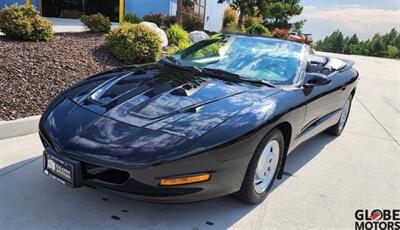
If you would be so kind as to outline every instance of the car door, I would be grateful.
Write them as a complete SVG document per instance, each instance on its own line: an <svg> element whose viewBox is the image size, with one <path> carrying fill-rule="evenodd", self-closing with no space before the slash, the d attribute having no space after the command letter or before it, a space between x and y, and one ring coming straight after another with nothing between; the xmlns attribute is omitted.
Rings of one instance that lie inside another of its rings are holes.
<svg viewBox="0 0 400 230"><path fill-rule="evenodd" d="M340 92L342 87L340 82L335 77L333 73L332 75L327 77L332 81L328 84L320 85L306 85L307 79L306 77L303 83L303 92L305 96L306 110L306 114L304 123L299 137L303 140L307 139L335 124L338 120L340 116L340 111L343 103L340 96Z"/></svg>

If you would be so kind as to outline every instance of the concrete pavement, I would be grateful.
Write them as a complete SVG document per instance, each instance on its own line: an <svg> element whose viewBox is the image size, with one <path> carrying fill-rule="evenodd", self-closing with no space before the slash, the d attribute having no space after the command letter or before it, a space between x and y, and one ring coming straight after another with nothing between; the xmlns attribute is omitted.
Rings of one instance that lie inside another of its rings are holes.
<svg viewBox="0 0 400 230"><path fill-rule="evenodd" d="M83 32L88 31L88 28L79 20L81 19L74 19L56 18L49 17L45 18L47 19L53 23L53 29L55 33L60 33L79 32ZM119 25L119 23L112 22L112 26L113 28Z"/></svg>
<svg viewBox="0 0 400 230"><path fill-rule="evenodd" d="M56 33L61 33L80 32L84 32L88 31L88 28L78 19L73 19L57 18L47 17L45 18L53 23L53 31ZM113 22L112 22L112 28L118 27L119 23ZM0 35L4 35L2 34L0 30Z"/></svg>
<svg viewBox="0 0 400 230"><path fill-rule="evenodd" d="M0 176L12 169L20 167L20 165L26 163L25 160L35 157L39 156L43 149L43 148L40 142L39 135L36 133L33 134L6 139L0 140ZM3 186L0 182L0 188Z"/></svg>
<svg viewBox="0 0 400 230"><path fill-rule="evenodd" d="M305 143L289 156L284 179L276 183L273 190L265 202L256 206L246 205L228 196L212 200L190 204L166 205L141 202L113 196L88 188L70 189L44 176L41 172L42 159L38 155L41 149L37 135L32 135L0 141L0 228L9 229L100 229L242 229L354 229L355 221L354 214L357 209L391 209L400 207L400 102L399 74L400 62L395 60L354 56L346 57L356 61L361 78L345 132L337 138L322 134Z"/></svg>

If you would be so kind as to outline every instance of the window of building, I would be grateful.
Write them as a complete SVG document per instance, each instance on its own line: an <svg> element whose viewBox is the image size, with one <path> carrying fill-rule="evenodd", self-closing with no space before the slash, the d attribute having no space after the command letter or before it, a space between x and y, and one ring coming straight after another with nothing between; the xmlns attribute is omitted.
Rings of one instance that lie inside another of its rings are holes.
<svg viewBox="0 0 400 230"><path fill-rule="evenodd" d="M48 17L71 18L79 18L83 15L88 15L93 14L100 13L110 18L111 21L118 21L119 13L119 0L42 0L42 15Z"/></svg>
<svg viewBox="0 0 400 230"><path fill-rule="evenodd" d="M181 11L183 18L188 18L192 20L196 20L201 22L204 23L205 7L206 1L204 0L182 0L182 8L181 6L182 12Z"/></svg>

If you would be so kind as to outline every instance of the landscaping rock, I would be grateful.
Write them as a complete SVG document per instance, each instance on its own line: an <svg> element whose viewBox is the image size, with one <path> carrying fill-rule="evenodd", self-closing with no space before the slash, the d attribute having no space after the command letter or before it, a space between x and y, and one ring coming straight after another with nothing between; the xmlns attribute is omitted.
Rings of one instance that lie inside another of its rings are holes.
<svg viewBox="0 0 400 230"><path fill-rule="evenodd" d="M84 33L71 33L69 34L57 34L50 42L25 42L9 40L0 35L0 120L10 120L35 115L40 115L52 98L68 87L80 80L100 72L107 70L124 65L115 59L105 48L102 44L104 36L100 34Z"/></svg>
<svg viewBox="0 0 400 230"><path fill-rule="evenodd" d="M156 32L158 33L162 40L162 47L167 47L168 45L168 39L166 33L161 29L154 23L144 21L144 22L139 23L145 25L152 29Z"/></svg>
<svg viewBox="0 0 400 230"><path fill-rule="evenodd" d="M205 32L201 31L191 31L189 35L191 40L195 43L205 39L209 38L209 37Z"/></svg>

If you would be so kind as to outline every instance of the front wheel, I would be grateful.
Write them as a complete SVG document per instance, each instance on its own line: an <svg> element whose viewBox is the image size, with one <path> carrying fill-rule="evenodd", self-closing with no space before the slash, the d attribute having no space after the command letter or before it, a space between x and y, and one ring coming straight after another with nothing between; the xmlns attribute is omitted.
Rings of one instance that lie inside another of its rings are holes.
<svg viewBox="0 0 400 230"><path fill-rule="evenodd" d="M274 129L265 136L258 147L248 167L241 189L235 194L238 198L250 204L254 204L262 202L266 197L272 186L280 167L284 150L284 139L281 131L277 129Z"/></svg>
<svg viewBox="0 0 400 230"><path fill-rule="evenodd" d="M350 95L346 101L344 105L341 110L341 116L337 124L336 124L327 130L328 133L335 136L340 136L343 131L348 119L350 112L353 95Z"/></svg>

